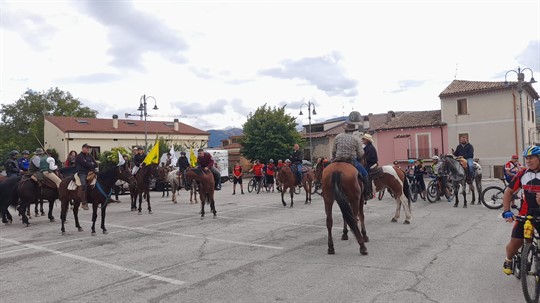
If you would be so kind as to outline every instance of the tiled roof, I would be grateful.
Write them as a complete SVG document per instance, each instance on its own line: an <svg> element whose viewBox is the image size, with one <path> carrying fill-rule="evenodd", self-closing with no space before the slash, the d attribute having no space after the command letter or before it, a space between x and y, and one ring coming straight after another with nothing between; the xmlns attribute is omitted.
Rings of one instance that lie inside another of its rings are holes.
<svg viewBox="0 0 540 303"><path fill-rule="evenodd" d="M497 82L475 81L458 80L454 80L440 93L439 98L454 96L467 95L471 95L480 93L509 90L512 89L517 91L517 82L513 81L506 83L502 81ZM524 81L523 87L528 93L536 99L540 98L538 94L534 89L530 83Z"/></svg>
<svg viewBox="0 0 540 303"><path fill-rule="evenodd" d="M118 128L113 128L113 119L91 118L70 117L58 116L47 116L44 118L65 133L70 132L99 133L134 133L145 134L145 122L138 120L118 119ZM179 131L174 131L174 122L166 121L146 121L147 125L148 133L168 134L201 135L210 135L210 133L196 128L183 123L179 122Z"/></svg>
<svg viewBox="0 0 540 303"><path fill-rule="evenodd" d="M411 128L431 126L435 126L446 125L441 120L441 110L433 110L431 111L425 111L403 112L397 113L395 117L390 121L383 124L378 127L377 130L397 129L406 128Z"/></svg>

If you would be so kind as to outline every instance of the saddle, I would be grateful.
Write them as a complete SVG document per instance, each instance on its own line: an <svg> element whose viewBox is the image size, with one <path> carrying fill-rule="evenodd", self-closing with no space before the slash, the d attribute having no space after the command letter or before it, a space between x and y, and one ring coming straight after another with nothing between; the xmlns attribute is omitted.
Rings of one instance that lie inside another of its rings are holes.
<svg viewBox="0 0 540 303"><path fill-rule="evenodd" d="M45 177L42 172L38 171L32 174L26 174L22 177L21 181L26 181L31 180L36 183L37 183L39 187L47 188L56 190L57 188L56 184L51 180Z"/></svg>
<svg viewBox="0 0 540 303"><path fill-rule="evenodd" d="M459 161L461 166L466 170L467 170L468 166L467 160L461 156L460 156L455 159Z"/></svg>
<svg viewBox="0 0 540 303"><path fill-rule="evenodd" d="M368 172L369 178L372 180L376 180L382 177L383 175L383 171L382 167L375 167L377 168L370 169Z"/></svg>
<svg viewBox="0 0 540 303"><path fill-rule="evenodd" d="M76 173L72 178L69 184L68 185L68 190L75 190L82 185L79 177L77 173ZM97 177L95 173L93 172L89 172L87 176L87 181L88 185L93 186L94 186L97 180Z"/></svg>

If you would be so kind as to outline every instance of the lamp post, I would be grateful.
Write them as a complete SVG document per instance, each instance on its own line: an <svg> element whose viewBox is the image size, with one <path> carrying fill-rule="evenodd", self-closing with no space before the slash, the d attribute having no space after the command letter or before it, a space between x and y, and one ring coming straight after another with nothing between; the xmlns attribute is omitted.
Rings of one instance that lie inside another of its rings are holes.
<svg viewBox="0 0 540 303"><path fill-rule="evenodd" d="M522 96L524 80L525 78L524 71L528 70L531 74L531 78L529 82L527 82L531 84L536 83L536 81L533 76L535 76L533 72L530 68L526 68L522 69L519 66L516 72L516 70L511 70L506 72L505 77L505 85L508 85L507 76L509 73L513 73L517 74L517 76L518 80L517 85L520 101L520 109L521 131L521 137L522 149L526 148L525 147L525 140L524 135L525 129L523 115L523 105Z"/></svg>
<svg viewBox="0 0 540 303"><path fill-rule="evenodd" d="M312 134L311 125L311 114L316 115L317 115L314 102L309 101L306 103L301 104L300 109L299 115L303 115L302 108L303 106L307 106L308 108L308 112L309 130L309 134L310 152L310 161L313 166L313 152L312 139L311 132ZM313 106L313 110L311 109Z"/></svg>
<svg viewBox="0 0 540 303"><path fill-rule="evenodd" d="M140 116L141 120L142 120L144 116L145 128L145 148L144 146L145 154L147 151L147 145L148 147L147 140L147 119L148 115L147 110L147 99L153 99L155 103L154 107L151 109L156 110L158 110L157 103L156 99L154 97L150 96L143 95L140 99L140 103L139 108L136 110L141 112L140 113L139 115L129 114L130 113L125 113L125 117L127 118L130 116Z"/></svg>

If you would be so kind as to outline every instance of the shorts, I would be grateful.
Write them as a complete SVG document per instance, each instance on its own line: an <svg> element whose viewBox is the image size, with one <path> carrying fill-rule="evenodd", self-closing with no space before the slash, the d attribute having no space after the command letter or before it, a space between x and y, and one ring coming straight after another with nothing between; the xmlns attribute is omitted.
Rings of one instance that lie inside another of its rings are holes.
<svg viewBox="0 0 540 303"><path fill-rule="evenodd" d="M262 181L262 177L264 176L254 176L255 180L258 182Z"/></svg>
<svg viewBox="0 0 540 303"><path fill-rule="evenodd" d="M524 237L524 223L526 222L516 221L513 228L511 237L514 238L519 239L523 239ZM536 225L533 221L534 226L537 231L540 231L540 226L537 222Z"/></svg>
<svg viewBox="0 0 540 303"><path fill-rule="evenodd" d="M272 175L266 175L266 183L269 184L274 184L274 176Z"/></svg>
<svg viewBox="0 0 540 303"><path fill-rule="evenodd" d="M233 184L242 184L242 176L238 177L240 178L234 177L233 178Z"/></svg>

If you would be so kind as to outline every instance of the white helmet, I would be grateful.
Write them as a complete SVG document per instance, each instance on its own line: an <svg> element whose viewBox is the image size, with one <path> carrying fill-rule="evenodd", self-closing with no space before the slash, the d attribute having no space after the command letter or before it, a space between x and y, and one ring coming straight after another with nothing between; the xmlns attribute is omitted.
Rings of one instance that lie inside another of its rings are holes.
<svg viewBox="0 0 540 303"><path fill-rule="evenodd" d="M433 155L432 160L440 160L438 156L434 156Z"/></svg>

